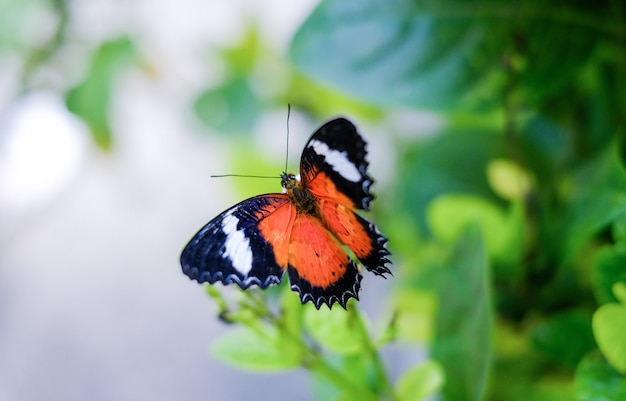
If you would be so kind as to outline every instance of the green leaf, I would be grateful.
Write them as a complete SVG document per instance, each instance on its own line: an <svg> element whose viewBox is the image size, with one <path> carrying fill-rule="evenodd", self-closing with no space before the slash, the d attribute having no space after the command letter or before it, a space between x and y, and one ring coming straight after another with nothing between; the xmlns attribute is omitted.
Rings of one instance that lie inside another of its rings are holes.
<svg viewBox="0 0 626 401"><path fill-rule="evenodd" d="M487 174L490 185L498 195L505 199L514 200L522 199L530 193L533 185L534 177L526 170L511 160L502 158L490 161L487 167Z"/></svg>
<svg viewBox="0 0 626 401"><path fill-rule="evenodd" d="M555 361L574 370L582 357L588 352L595 347L595 343L591 326L591 314L583 311L570 311L551 316L547 319L539 322L532 332L532 341L537 349Z"/></svg>
<svg viewBox="0 0 626 401"><path fill-rule="evenodd" d="M612 229L612 233L614 238L616 242L626 245L626 214L623 214L614 221Z"/></svg>
<svg viewBox="0 0 626 401"><path fill-rule="evenodd" d="M399 162L399 176L410 177L414 185L402 185L397 189L398 208L409 213L421 233L428 233L425 209L438 195L453 193L481 196L489 200L497 199L487 179L485 172L490 160L502 156L504 147L502 137L496 130L471 128L447 128L436 136L406 148Z"/></svg>
<svg viewBox="0 0 626 401"><path fill-rule="evenodd" d="M610 225L614 221L623 217L626 212L626 173L622 167L615 148L613 147L598 155L581 168L576 171L571 194L571 205L562 219L564 225L558 230L561 236L566 235L559 241L564 243L563 255L567 258L572 258L578 255L581 245L597 232Z"/></svg>
<svg viewBox="0 0 626 401"><path fill-rule="evenodd" d="M446 381L442 391L446 400L479 401L484 396L491 363L492 345L491 339L492 321L491 292L489 284L489 268L483 242L478 227L472 225L461 237L456 244L449 260L442 268L439 292L440 304L436 319L436 336L432 348L432 356L442 364L445 372Z"/></svg>
<svg viewBox="0 0 626 401"><path fill-rule="evenodd" d="M619 247L605 247L595 253L592 274L592 279L593 289L598 302L601 304L618 301L613 291L614 284L621 282L626 282L626 249Z"/></svg>
<svg viewBox="0 0 626 401"><path fill-rule="evenodd" d="M369 339L363 338L360 326L362 323L357 320L361 318L356 311L348 311L339 308L335 308L331 310L326 308L316 309L307 305L304 312L304 319L305 325L312 337L319 343L326 348L334 352L341 354L354 354L361 351Z"/></svg>
<svg viewBox="0 0 626 401"><path fill-rule="evenodd" d="M561 18L545 18L548 13L559 15L559 9L542 7L540 3L527 3L526 8L511 2L476 1L471 4L457 1L417 2L406 0L363 0L327 1L321 3L296 34L290 48L290 56L299 69L319 81L332 84L358 97L379 105L397 104L442 109L477 107L499 107L500 98L493 93L503 93L507 84L507 74L511 71L522 88L521 97L541 99L563 87L581 67L593 48L595 31ZM595 10L579 10L587 16Z"/></svg>
<svg viewBox="0 0 626 401"><path fill-rule="evenodd" d="M575 376L575 388L578 401L609 401L622 400L626 399L626 378L618 372L597 352L591 352L579 363Z"/></svg>
<svg viewBox="0 0 626 401"><path fill-rule="evenodd" d="M249 137L256 121L261 111L261 101L250 85L249 78L245 75L238 75L230 78L220 86L203 91L194 102L194 111L201 121L208 127L221 132L230 134L235 133Z"/></svg>
<svg viewBox="0 0 626 401"><path fill-rule="evenodd" d="M609 303L600 307L594 314L592 323L593 327L593 331L599 348L603 354L612 366L623 374L626 373L626 306L615 303Z"/></svg>
<svg viewBox="0 0 626 401"><path fill-rule="evenodd" d="M432 318L436 309L437 301L433 293L412 288L409 290L401 290L395 293L396 314L389 329L393 333L386 333L393 339L426 343L433 337L432 333L433 329Z"/></svg>
<svg viewBox="0 0 626 401"><path fill-rule="evenodd" d="M431 360L423 363L405 372L399 380L396 386L396 399L399 401L416 401L421 400L433 394L440 389L444 382L444 373L440 364Z"/></svg>
<svg viewBox="0 0 626 401"><path fill-rule="evenodd" d="M616 297L619 302L623 304L626 304L626 282L622 281L616 283L612 286L612 290Z"/></svg>
<svg viewBox="0 0 626 401"><path fill-rule="evenodd" d="M258 371L271 371L291 369L299 366L302 360L303 352L302 348L291 340L291 337L269 327L262 332L254 331L249 328L241 327L220 338L213 343L211 349L213 356L220 360L243 369Z"/></svg>
<svg viewBox="0 0 626 401"><path fill-rule="evenodd" d="M481 198L467 195L443 195L435 199L428 208L427 215L430 226L434 234L441 240L448 242L456 241L469 225L476 224L480 227L488 250L495 252L504 245L502 233L505 227L505 216L501 209L492 203Z"/></svg>
<svg viewBox="0 0 626 401"><path fill-rule="evenodd" d="M372 383L375 379L371 362L364 353L346 355L330 354L325 356L326 360L335 371L331 373L333 380L329 380L329 372L314 368L311 372L313 376L313 391L317 399L322 400L334 400L355 399L355 394L345 388L347 387L366 388L373 388ZM338 386L337 379L337 371L342 375L340 380L342 384L351 383L347 386Z"/></svg>
<svg viewBox="0 0 626 401"><path fill-rule="evenodd" d="M90 66L85 80L66 94L66 102L68 109L86 122L89 127L95 143L105 150L109 150L112 145L112 135L109 120L109 111L112 89L115 80L124 67L128 64L135 51L134 46L130 39L125 36L102 44L92 57Z"/></svg>

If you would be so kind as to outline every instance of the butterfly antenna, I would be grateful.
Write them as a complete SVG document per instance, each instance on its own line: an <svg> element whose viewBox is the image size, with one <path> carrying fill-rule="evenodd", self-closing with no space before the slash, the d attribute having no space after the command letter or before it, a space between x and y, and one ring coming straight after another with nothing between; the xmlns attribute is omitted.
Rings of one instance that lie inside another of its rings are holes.
<svg viewBox="0 0 626 401"><path fill-rule="evenodd" d="M254 175L234 174L226 174L222 175L210 175L211 178L233 177L246 178L273 178L271 179L282 178L279 176L268 176Z"/></svg>
<svg viewBox="0 0 626 401"><path fill-rule="evenodd" d="M289 144L289 123L291 106L289 102L288 104L287 123L286 129L287 133L286 144L286 150L285 165L285 169L284 171L286 174L288 166Z"/></svg>

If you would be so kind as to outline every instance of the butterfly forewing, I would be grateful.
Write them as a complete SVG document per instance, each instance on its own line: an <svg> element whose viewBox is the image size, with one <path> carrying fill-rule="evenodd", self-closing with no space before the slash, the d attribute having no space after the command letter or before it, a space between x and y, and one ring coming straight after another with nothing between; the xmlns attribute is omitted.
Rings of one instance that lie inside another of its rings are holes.
<svg viewBox="0 0 626 401"><path fill-rule="evenodd" d="M255 197L245 200L217 216L200 230L191 240L183 251L180 259L184 274L200 282L214 283L219 281L225 284L237 283L243 289L256 285L263 288L280 282L286 269L288 237L282 236L271 237L271 232L288 232L293 218L291 213L296 211L291 205L287 196L283 194L270 194ZM273 230L268 230L268 225Z"/></svg>
<svg viewBox="0 0 626 401"><path fill-rule="evenodd" d="M304 148L301 159L301 175L303 184L315 195L320 198L334 199L337 203L342 203L351 208L369 210L370 202L374 199L369 189L374 180L367 174L368 163L365 158L366 154L366 144L352 123L342 117L328 122L313 134Z"/></svg>

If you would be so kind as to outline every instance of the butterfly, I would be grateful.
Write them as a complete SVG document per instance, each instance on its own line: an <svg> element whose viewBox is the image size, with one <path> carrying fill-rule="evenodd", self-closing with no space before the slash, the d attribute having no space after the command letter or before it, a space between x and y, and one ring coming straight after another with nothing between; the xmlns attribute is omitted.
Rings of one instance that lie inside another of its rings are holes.
<svg viewBox="0 0 626 401"><path fill-rule="evenodd" d="M191 239L182 252L180 260L183 272L190 278L199 282L236 284L244 290L255 285L263 289L281 282L287 272L292 290L298 293L302 304L312 302L318 310L325 303L330 309L335 302L345 308L350 297L357 299L362 277L357 261L369 271L384 277L392 272L386 267L390 253L386 247L387 239L378 230L375 225L359 215L356 210L368 210L374 197L370 191L373 180L367 173L366 143L352 123L343 117L326 122L310 138L302 151L299 175L284 172L280 175L283 192L260 195L247 199L224 211L208 223Z"/></svg>

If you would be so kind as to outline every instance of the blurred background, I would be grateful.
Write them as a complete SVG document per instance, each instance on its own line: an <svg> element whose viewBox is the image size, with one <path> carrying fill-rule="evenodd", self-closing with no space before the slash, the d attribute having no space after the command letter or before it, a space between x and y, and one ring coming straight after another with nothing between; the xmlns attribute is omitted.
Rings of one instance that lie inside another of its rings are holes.
<svg viewBox="0 0 626 401"><path fill-rule="evenodd" d="M252 164L234 167L229 158L228 136L212 135L193 113L192 104L204 88L222 80L230 66L218 57L217 48L232 46L244 40L254 21L255 31L279 52L284 52L289 39L314 4L310 1L289 3L244 1L212 2L123 1L4 1L0 2L0 400L149 400L196 399L243 400L284 386L284 397L298 400L298 389L305 382L300 374L258 376L242 372L209 358L209 342L230 329L215 318L215 309L201 287L183 276L177 260L185 243L209 219L241 198L227 179L209 179L209 174L259 172L264 166ZM261 132L271 141L259 149L277 162L263 173L276 176L284 166L286 102L248 134ZM306 136L316 123L292 118L292 130ZM279 179L254 184L266 192L280 190ZM247 154L264 140L248 144Z"/></svg>
<svg viewBox="0 0 626 401"><path fill-rule="evenodd" d="M315 399L307 389L317 386L303 369L259 374L237 369L210 356L209 345L232 332L216 318L217 307L201 287L181 274L178 258L183 246L205 222L244 197L280 190L279 180L209 179L210 174L279 174L285 167L287 104L291 104L289 170L296 171L302 145L320 124L340 114L352 119L366 138L377 200L369 216L390 239L394 278L385 281L366 274L360 303L375 334L386 333L380 347L392 381L428 357L440 363L446 379L434 389L445 400L617 400L626 398L626 342L621 334L626 328L626 182L624 167L626 128L626 8L621 1L477 1L470 6L462 2L233 0L225 1L0 0L0 400Z"/></svg>

